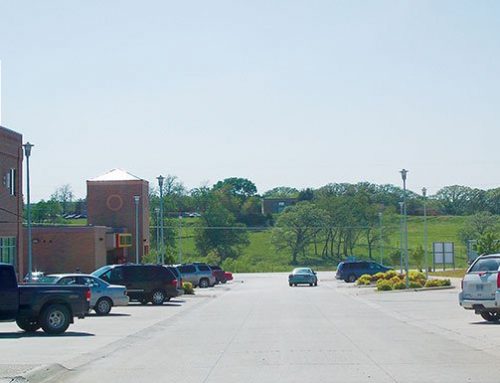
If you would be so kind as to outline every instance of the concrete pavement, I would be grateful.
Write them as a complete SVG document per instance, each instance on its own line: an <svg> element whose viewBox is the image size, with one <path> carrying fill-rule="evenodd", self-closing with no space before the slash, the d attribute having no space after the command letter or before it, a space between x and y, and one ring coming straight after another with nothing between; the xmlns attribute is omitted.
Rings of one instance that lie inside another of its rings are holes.
<svg viewBox="0 0 500 383"><path fill-rule="evenodd" d="M48 375L49 381L66 382L86 382L100 380L127 382L303 382L499 382L500 370L496 363L500 350L499 326L485 323L480 317L459 307L457 301L458 290L390 293L377 293L370 289L361 289L333 280L333 273L319 273L319 287L288 287L286 274L256 274L238 275L236 283L206 291L207 297L188 298L179 306L124 308L132 317L89 318L74 325L70 330L89 333L89 336L51 338L42 336L17 338L16 350L25 350L26 354L20 360L25 364L60 363ZM8 349L3 347L4 338L0 343L0 354L4 360L14 362L17 357L8 355ZM24 376L32 383L47 377L39 372ZM43 358L27 348L32 347L33 341L45 351ZM127 328L123 319L140 317L134 327ZM100 320L110 321L105 327ZM59 344L61 339L66 340L66 345Z"/></svg>

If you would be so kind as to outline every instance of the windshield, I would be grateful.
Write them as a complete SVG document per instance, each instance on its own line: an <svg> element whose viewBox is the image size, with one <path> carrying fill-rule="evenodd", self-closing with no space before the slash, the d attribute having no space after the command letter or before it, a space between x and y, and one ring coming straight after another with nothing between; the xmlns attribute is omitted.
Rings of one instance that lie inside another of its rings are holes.
<svg viewBox="0 0 500 383"><path fill-rule="evenodd" d="M293 274L310 274L312 273L310 269L306 268L298 268L293 270Z"/></svg>
<svg viewBox="0 0 500 383"><path fill-rule="evenodd" d="M56 276L52 276L48 275L50 276L44 276L38 279L37 283L44 284L55 284L60 278Z"/></svg>
<svg viewBox="0 0 500 383"><path fill-rule="evenodd" d="M478 272L497 272L500 266L500 258L482 258L484 259L479 259L472 267L469 271L469 273Z"/></svg>
<svg viewBox="0 0 500 383"><path fill-rule="evenodd" d="M109 266L104 266L100 268L91 273L91 275L98 277L99 277L112 268Z"/></svg>

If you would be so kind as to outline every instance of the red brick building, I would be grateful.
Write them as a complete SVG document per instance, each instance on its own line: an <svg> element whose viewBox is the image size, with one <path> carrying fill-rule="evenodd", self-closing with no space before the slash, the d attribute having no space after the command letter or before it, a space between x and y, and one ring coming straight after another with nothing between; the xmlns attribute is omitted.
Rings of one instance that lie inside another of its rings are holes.
<svg viewBox="0 0 500 383"><path fill-rule="evenodd" d="M116 235L111 228L99 226L53 226L51 227L32 227L32 233L33 271L42 271L47 274L54 273L63 273L80 271L86 273L90 273L100 267L106 265L106 255L108 251L112 251L115 247L115 239ZM27 248L27 235L25 234L25 248ZM27 261L27 257L25 257L25 264Z"/></svg>
<svg viewBox="0 0 500 383"><path fill-rule="evenodd" d="M10 263L14 265L19 275L24 275L23 263L21 262L23 253L22 226L23 205L22 190L22 164L23 160L22 143L22 135L6 128L0 126L0 262Z"/></svg>
<svg viewBox="0 0 500 383"><path fill-rule="evenodd" d="M149 186L148 182L120 169L114 169L103 175L87 181L87 204L88 224L96 226L106 226L118 229L125 228L127 232L131 234L129 251L125 253L126 247L122 248L118 247L114 250L108 251L107 263L117 263L125 261L135 262L136 227L135 218L135 207L134 196L139 196L138 212L139 222L138 228L139 234L139 262L149 251L150 244L149 231Z"/></svg>

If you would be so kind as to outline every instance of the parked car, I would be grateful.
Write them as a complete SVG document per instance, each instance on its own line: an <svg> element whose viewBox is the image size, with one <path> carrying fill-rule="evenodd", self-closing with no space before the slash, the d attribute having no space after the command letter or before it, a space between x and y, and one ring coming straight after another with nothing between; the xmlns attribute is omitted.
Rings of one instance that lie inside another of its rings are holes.
<svg viewBox="0 0 500 383"><path fill-rule="evenodd" d="M13 265L0 264L0 321L15 321L20 328L28 332L33 332L41 327L47 334L60 334L66 331L75 316L83 319L88 311L91 297L90 289L85 286L48 286L31 284L27 285L18 285Z"/></svg>
<svg viewBox="0 0 500 383"><path fill-rule="evenodd" d="M465 310L473 310L484 319L488 321L498 321L500 318L500 275L499 271L500 263L500 254L479 256L472 264L467 271L462 281L462 288L459 294L459 303Z"/></svg>
<svg viewBox="0 0 500 383"><path fill-rule="evenodd" d="M308 284L311 286L317 286L318 280L316 274L312 269L308 268L295 268L292 272L288 277L289 286L296 286L299 284Z"/></svg>
<svg viewBox="0 0 500 383"><path fill-rule="evenodd" d="M216 279L216 283L221 283L225 284L227 281L224 270L219 266L215 265L210 265L210 267Z"/></svg>
<svg viewBox="0 0 500 383"><path fill-rule="evenodd" d="M181 296L183 293L183 283L182 276L178 268L178 267L170 265L165 265L165 267L171 271L175 276L177 280L177 288Z"/></svg>
<svg viewBox="0 0 500 383"><path fill-rule="evenodd" d="M340 262L337 268L336 275L336 279L344 280L346 282L355 282L361 275L366 274L373 275L379 272L385 272L392 269L371 261L347 261L345 262Z"/></svg>
<svg viewBox="0 0 500 383"><path fill-rule="evenodd" d="M230 272L225 271L224 273L226 281L230 281L233 280L233 274Z"/></svg>
<svg viewBox="0 0 500 383"><path fill-rule="evenodd" d="M138 301L145 305L150 301L154 305L162 305L164 301L167 301L180 294L177 288L178 281L174 274L168 269L160 265L117 264L105 266L93 272L91 275L98 277L111 284L123 285L127 288L127 293L131 301Z"/></svg>
<svg viewBox="0 0 500 383"><path fill-rule="evenodd" d="M91 291L90 309L93 309L97 315L108 315L113 306L127 306L129 302L129 298L125 286L116 285L112 285L101 279L89 274L52 274L44 277L40 280L40 283L47 283L63 285L84 285L89 287Z"/></svg>
<svg viewBox="0 0 500 383"><path fill-rule="evenodd" d="M188 281L192 283L196 287L205 288L216 284L216 278L210 267L208 265L201 263L194 263L190 264L186 264L177 266L181 274L184 281Z"/></svg>
<svg viewBox="0 0 500 383"><path fill-rule="evenodd" d="M40 271L35 271L31 273L31 282L27 273L23 280L24 283L34 283L34 284L38 283L40 279L44 277L44 272Z"/></svg>

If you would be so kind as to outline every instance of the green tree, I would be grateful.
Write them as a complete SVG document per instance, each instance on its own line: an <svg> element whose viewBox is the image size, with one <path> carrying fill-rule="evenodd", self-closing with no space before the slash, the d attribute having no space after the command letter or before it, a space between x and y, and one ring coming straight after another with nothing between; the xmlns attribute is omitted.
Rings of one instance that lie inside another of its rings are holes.
<svg viewBox="0 0 500 383"><path fill-rule="evenodd" d="M74 196L71 186L68 184L64 184L56 189L54 193L51 196L50 200L55 201L61 204L62 215L68 213L69 209L69 205L73 202Z"/></svg>
<svg viewBox="0 0 500 383"><path fill-rule="evenodd" d="M459 234L460 239L466 244L470 240L476 240L480 237L486 233L491 232L498 232L499 226L499 217L488 212L485 211L469 216L464 224L464 226L460 229Z"/></svg>
<svg viewBox="0 0 500 383"><path fill-rule="evenodd" d="M205 257L211 253L215 253L222 261L228 258L236 258L241 252L242 248L249 245L248 234L243 224L237 222L233 214L221 204L219 200L213 195L211 200L202 215L199 226L195 230L195 241L196 247L200 254Z"/></svg>
<svg viewBox="0 0 500 383"><path fill-rule="evenodd" d="M424 261L425 253L423 248L420 244L418 247L412 250L411 255L410 255L413 262L419 271L422 271L422 269Z"/></svg>
<svg viewBox="0 0 500 383"><path fill-rule="evenodd" d="M281 187L276 187L270 190L266 191L263 195L264 198L297 198L299 194L299 190L295 188L291 187L283 186L279 186Z"/></svg>
<svg viewBox="0 0 500 383"><path fill-rule="evenodd" d="M213 187L214 190L223 189L227 189L231 194L245 198L255 195L257 192L257 188L253 182L245 178L231 177L233 178L227 178L222 181L218 181Z"/></svg>
<svg viewBox="0 0 500 383"><path fill-rule="evenodd" d="M291 264L297 264L297 259L299 254L307 255L307 249L315 237L320 231L324 230L328 220L326 211L315 206L309 202L302 202L286 208L280 215L273 230L272 239L274 245L278 251L289 250L291 254Z"/></svg>
<svg viewBox="0 0 500 383"><path fill-rule="evenodd" d="M474 245L474 249L478 254L482 255L495 254L500 252L500 242L496 234L491 232L487 232L482 235L477 241L478 242Z"/></svg>

